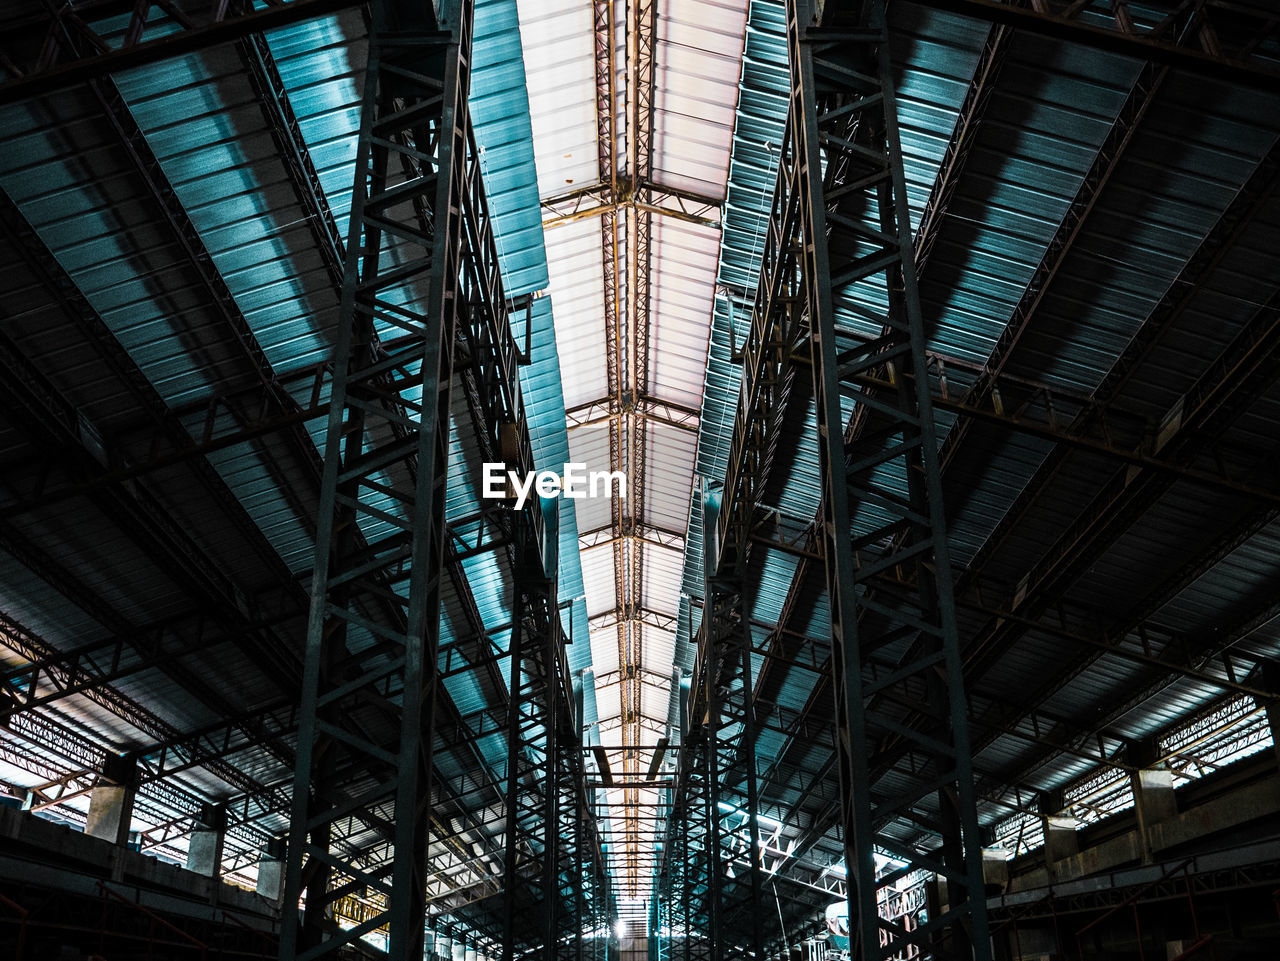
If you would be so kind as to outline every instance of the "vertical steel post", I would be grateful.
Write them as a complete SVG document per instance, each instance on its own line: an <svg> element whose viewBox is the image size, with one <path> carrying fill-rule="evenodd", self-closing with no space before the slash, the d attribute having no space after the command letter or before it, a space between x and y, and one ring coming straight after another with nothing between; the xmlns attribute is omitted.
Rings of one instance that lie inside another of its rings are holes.
<svg viewBox="0 0 1280 961"><path fill-rule="evenodd" d="M704 615L702 635L707 655L704 665L707 717L713 894L711 908L714 918L713 961L742 957L747 953L763 958L764 940L759 904L762 898L758 804L754 696L749 609L744 567L749 534L745 527L731 522L723 551L715 547L720 505L718 495L705 491L702 509L704 532ZM744 832L746 836L745 858L739 858ZM746 938L735 936L744 929Z"/></svg>
<svg viewBox="0 0 1280 961"><path fill-rule="evenodd" d="M516 546L513 614L509 652L510 663L505 872L503 882L503 916L502 961L509 961L531 944L547 958L554 957L560 889L558 883L558 815L557 738L561 715L561 649L563 642L556 599L555 557L544 558L529 514L512 512L511 519Z"/></svg>
<svg viewBox="0 0 1280 961"><path fill-rule="evenodd" d="M391 957L418 961L423 937L439 614L439 581L444 549L444 487L448 458L449 402L462 242L457 198L464 192L471 14L470 0L443 3L445 18L436 23L430 8L387 0L374 4L324 471L303 684L285 899L288 913L306 890L305 931L285 920L281 942L281 959L320 958L378 928L389 927ZM346 932L322 922L331 904L360 887L381 896L386 907ZM357 827L375 832L394 845L395 857L374 865L335 839Z"/></svg>
<svg viewBox="0 0 1280 961"><path fill-rule="evenodd" d="M914 946L937 957L989 958L979 837L938 458L893 88L884 0L869 0L858 14L830 5L820 25L808 0L791 0L788 27L793 97L783 164L789 167L801 214L803 299L808 311L824 499L822 539L832 617L837 726L852 923L864 961L894 957ZM878 891L917 870L936 874L947 882L948 905L915 930L878 916ZM864 406L872 426L846 447L842 398ZM936 850L922 850L917 837L922 820L943 839ZM868 384L869 371L885 374L894 387L883 391ZM875 854L893 859L899 867L877 871Z"/></svg>
<svg viewBox="0 0 1280 961"><path fill-rule="evenodd" d="M696 928L693 905L696 863L692 841L694 827L686 809L682 818L683 837L681 841L681 886L680 895L684 937L684 945L682 961L696 961L702 956L695 947L695 935L699 938L698 944L705 943L705 933Z"/></svg>
<svg viewBox="0 0 1280 961"><path fill-rule="evenodd" d="M585 778L579 778L584 787L581 797L575 793L572 807L573 827L573 856L567 866L573 886L573 922L570 928L571 950L566 956L574 961L584 961L584 939L589 926L589 917L587 912L586 891L591 882L590 875L592 860L587 850L583 827L585 791ZM577 764L581 770L581 743L575 743L574 748L578 756Z"/></svg>
<svg viewBox="0 0 1280 961"><path fill-rule="evenodd" d="M679 895L684 932L683 961L711 961L715 932L712 898L714 863L713 827L708 772L708 740L704 724L691 705L689 730L683 732L673 804L673 825L669 835L679 849ZM690 690L690 697L701 707L695 691Z"/></svg>
<svg viewBox="0 0 1280 961"><path fill-rule="evenodd" d="M582 961L583 937L586 927L584 889L589 884L590 858L584 845L583 824L586 813L586 783L577 704L566 662L563 673L563 687L560 691L562 708L558 713L558 729L555 733L553 777L555 782L556 830L554 869L549 881L557 908L553 923L553 949L547 956L565 961ZM558 660L561 656L560 649L548 653Z"/></svg>
<svg viewBox="0 0 1280 961"><path fill-rule="evenodd" d="M507 770L504 827L505 844L503 874L502 952L501 961L512 961L516 951L516 915L519 898L523 892L517 880L520 863L519 810L522 740L519 735L524 711L521 701L525 686L522 682L524 659L524 629L525 615L522 592L517 586L514 599L508 655L509 660L508 707L506 727L507 743Z"/></svg>
<svg viewBox="0 0 1280 961"><path fill-rule="evenodd" d="M559 882L561 845L560 836L559 799L562 786L561 769L563 760L558 747L560 728L560 679L558 670L562 640L559 633L559 618L556 601L555 580L551 577L549 585L549 617L544 638L545 688L545 717L546 793L543 826L543 932L544 956L550 961L556 957L561 903Z"/></svg>

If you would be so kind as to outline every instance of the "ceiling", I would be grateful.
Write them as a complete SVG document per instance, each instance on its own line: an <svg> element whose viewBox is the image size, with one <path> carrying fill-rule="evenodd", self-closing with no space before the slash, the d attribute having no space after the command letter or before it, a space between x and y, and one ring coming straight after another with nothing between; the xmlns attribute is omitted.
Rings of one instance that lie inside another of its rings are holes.
<svg viewBox="0 0 1280 961"><path fill-rule="evenodd" d="M109 754L138 750L147 768L135 818L144 849L180 861L204 801L225 801L233 812L224 871L248 884L263 841L287 827L331 356L337 327L367 32L362 4L290 0L237 41L128 60L129 6L103 1L80 12L107 52L63 22L58 56L39 61L48 13L38 2L9 4L0 19L0 124L6 132L0 159L0 361L0 653L12 705L0 737L0 778L14 795L36 788L47 815L81 825L91 784ZM1260 665L1279 654L1276 454L1280 204L1275 34L1259 30L1245 72L1083 43L1074 35L962 16L972 3L892 3L893 64L938 423L982 823L1012 852L1038 844L1034 799L1047 790L1084 821L1130 805L1124 750L1145 738L1187 779L1266 744ZM700 491L725 473L741 376L736 350L749 320L787 101L784 7L777 2L479 0L471 103L508 296L529 295L530 362L520 372L535 459L545 469L573 461L626 474L628 497L578 500L560 515L560 593L571 669L582 684L585 737L616 773L671 772L681 738L678 677L692 669L703 595ZM763 807L778 829L766 863L796 881L780 908L791 922L830 899L842 850L837 833L822 571L804 549L761 548L750 585ZM501 850L504 672L477 668L450 673L438 711L472 738L440 742L430 898L439 910L496 896ZM441 612L445 647L508 644L512 571L496 551L450 559ZM664 799L658 788L601 788L602 835L623 901L649 898ZM787 415L790 438L758 505L800 547L820 507L812 405L801 399ZM446 516L461 527L479 506L478 477L451 471ZM451 433L453 464L476 462L479 448L459 404ZM180 19L156 6L143 39L188 36ZM1220 44L1240 45L1239 11L1214 14ZM378 837L357 832L342 842L388 855ZM30 86L46 70L70 71L48 89ZM1163 5L1129 6L1148 27Z"/></svg>

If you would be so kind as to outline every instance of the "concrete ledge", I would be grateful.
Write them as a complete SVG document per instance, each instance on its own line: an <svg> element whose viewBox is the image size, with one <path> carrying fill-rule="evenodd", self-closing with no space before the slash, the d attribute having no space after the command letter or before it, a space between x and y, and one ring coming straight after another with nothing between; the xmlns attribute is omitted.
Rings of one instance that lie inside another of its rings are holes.
<svg viewBox="0 0 1280 961"><path fill-rule="evenodd" d="M1148 837L1153 851L1161 851L1213 833L1242 825L1254 820L1280 813L1280 776L1239 789L1228 795L1179 814L1168 820L1153 824L1148 830Z"/></svg>
<svg viewBox="0 0 1280 961"><path fill-rule="evenodd" d="M212 918L219 911L233 912L247 923L262 930L278 930L280 913L276 904L259 895L111 843L9 807L0 807L0 878L86 893L93 893L99 880L134 900L154 908L188 916Z"/></svg>
<svg viewBox="0 0 1280 961"><path fill-rule="evenodd" d="M1176 858L1169 862L1133 867L1086 878L1030 888L988 899L988 910L1008 909L1033 904L1049 896L1061 898L1107 890L1130 888L1150 884L1157 881L1184 860ZM1280 840L1199 855L1189 859L1188 870L1191 875L1207 874L1228 869L1280 862Z"/></svg>
<svg viewBox="0 0 1280 961"><path fill-rule="evenodd" d="M1008 889L1010 894L1043 888L1110 871L1122 866L1142 862L1145 850L1160 852L1267 817L1280 814L1280 775L1273 775L1264 780L1242 787L1147 827L1145 849L1139 827L1101 842L1078 853L1054 862L1051 870L1042 866L1013 877Z"/></svg>

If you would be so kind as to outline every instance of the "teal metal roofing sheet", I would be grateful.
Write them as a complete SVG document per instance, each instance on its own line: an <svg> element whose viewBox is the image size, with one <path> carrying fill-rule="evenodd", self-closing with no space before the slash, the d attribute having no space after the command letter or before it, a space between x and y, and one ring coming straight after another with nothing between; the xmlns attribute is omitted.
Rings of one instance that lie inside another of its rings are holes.
<svg viewBox="0 0 1280 961"><path fill-rule="evenodd" d="M557 355L551 298L541 297L532 301L530 312L532 331L530 363L521 368L521 379L535 463L539 470L561 470L570 457L559 362ZM562 613L562 624L572 643L568 650L569 666L574 673L591 668L591 650L587 629L587 613L578 542L576 511L561 509L558 513L559 558L560 562L558 588L560 604L569 606L568 611ZM585 684L583 724L597 721L594 684ZM523 317L518 314L515 319L518 340L523 340Z"/></svg>
<svg viewBox="0 0 1280 961"><path fill-rule="evenodd" d="M475 14L470 103L476 141L480 149L487 198L494 225L507 295L513 297L544 289L548 282L524 63L515 0L477 0Z"/></svg>
<svg viewBox="0 0 1280 961"><path fill-rule="evenodd" d="M716 295L712 315L695 463L696 475L715 485L724 477L741 379L740 371L732 358L733 344L741 343L750 322L749 299L755 288L777 168L777 153L787 112L789 82L785 36L785 5L775 0L752 0L747 17L737 113L731 147L728 182L721 212L722 229ZM691 495L675 643L675 664L687 672L693 666L695 637L700 624L703 589L701 495L696 483ZM678 699L673 692L670 718L678 727Z"/></svg>
<svg viewBox="0 0 1280 961"><path fill-rule="evenodd" d="M524 62L515 0L480 0L476 3L472 83L470 102L477 144L482 151L482 169L507 296L516 297L544 290L548 283L547 258L542 228ZM520 376L535 463L539 469L561 470L570 459L564 400L550 297L534 298L527 316L532 324L530 362L521 368ZM574 511L560 511L558 528L560 567L558 587L560 602L570 606L562 615L562 625L573 641L568 651L571 671L589 669L591 653L586 632L587 618ZM513 331L518 343L525 342L525 313L518 310L512 316ZM595 721L594 687L586 684L584 723Z"/></svg>

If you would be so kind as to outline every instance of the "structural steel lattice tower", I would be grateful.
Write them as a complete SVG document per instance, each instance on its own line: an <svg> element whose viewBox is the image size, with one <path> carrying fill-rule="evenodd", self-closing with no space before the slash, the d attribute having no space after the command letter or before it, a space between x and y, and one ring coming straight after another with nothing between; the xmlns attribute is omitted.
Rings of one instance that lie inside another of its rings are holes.
<svg viewBox="0 0 1280 961"><path fill-rule="evenodd" d="M761 911L763 885L760 858L759 803L749 594L746 579L746 560L753 503L740 497L734 503L742 510L739 527L730 517L717 547L720 513L719 496L709 491L703 499L705 581L703 632L706 656L701 676L707 741L710 880L712 904L712 961L751 955L757 958L765 956ZM742 938L732 938L724 922L730 915L742 917Z"/></svg>
<svg viewBox="0 0 1280 961"><path fill-rule="evenodd" d="M419 957L423 939L441 581L445 558L444 497L448 459L450 392L457 344L467 345L472 364L494 329L511 340L468 111L472 5L466 0L445 4L437 22L430 4L374 3L327 442L305 667L285 900L291 906L306 892L303 925L284 925L281 958L318 958L372 930L387 927L393 957ZM386 907L347 932L325 924L326 907L359 888L383 897ZM341 839L355 831L372 832L393 855L377 860Z"/></svg>
<svg viewBox="0 0 1280 961"><path fill-rule="evenodd" d="M459 201L465 190L470 3L463 4L453 23L416 22L403 16L407 4L375 3L361 123L313 581L284 904L307 895L303 926L283 925L281 958L314 958L387 924L393 957L421 955L425 909L425 880L440 583L444 542L444 488L448 457L449 404L463 232ZM386 910L344 933L324 925L325 907L345 894L364 887L386 897ZM357 822L393 842L394 858L367 868L359 850L335 844L334 831L345 821ZM424 302L407 299L404 291L416 281L428 291Z"/></svg>
<svg viewBox="0 0 1280 961"><path fill-rule="evenodd" d="M979 832L974 801L965 698L944 518L940 472L894 95L884 0L866 0L856 12L830 3L821 22L806 0L792 0L788 23L791 99L773 218L785 228L771 235L764 270L777 311L790 316L803 309L809 333L823 491L822 544L831 612L838 753L854 935L864 961L896 956L911 944L938 957L989 958ZM914 931L879 917L880 892L899 879L924 870L946 881L947 904ZM943 839L939 850L924 851L912 840L924 823ZM892 869L877 869L876 854L891 858ZM854 422L847 423L842 402L853 401Z"/></svg>
<svg viewBox="0 0 1280 961"><path fill-rule="evenodd" d="M703 504L717 518L704 550L707 581L689 734L683 746L673 825L686 831L663 862L671 897L701 904L697 879L687 870L693 810L705 807L714 839L707 859L706 929L714 959L766 948L748 912L758 889L758 788L751 758L755 717L746 575L752 543L770 540L769 526L757 508L782 439L784 412L811 392L816 413L823 506L817 541L825 565L832 620L832 672L843 829L856 954L865 960L894 957L912 946L936 958L989 958L979 832L975 812L967 722L925 348L898 134L883 0L818 9L810 0L788 3L790 105L750 328L742 348L743 381L722 493ZM891 884L924 871L945 880L946 901L913 930L880 916L879 904ZM731 798L745 806L745 857L737 856L732 879L725 871L732 855ZM935 850L918 840L930 833L944 839ZM733 892L752 892L746 905Z"/></svg>
<svg viewBox="0 0 1280 961"><path fill-rule="evenodd" d="M433 817L433 741L437 733L441 580L457 557L504 551L515 577L511 642L504 652L482 638L460 637L450 644L451 673L482 670L508 658L505 868L529 883L505 885L501 930L487 932L509 958L531 944L570 946L587 913L604 909L600 843L587 799L581 740L557 599L556 526L535 497L521 510L500 503L454 523L446 536L444 514L453 379L483 458L527 474L535 465L519 384L516 345L468 105L473 3L454 0L436 22L428 5L389 0L374 7L327 449L301 715L285 904L307 894L302 929L286 924L280 955L284 959L320 957L374 929L388 928L393 958L420 957L424 926L428 829L446 831ZM359 888L382 898L386 906L347 932L325 925L326 908ZM442 736L474 743L486 721L446 714ZM380 856L343 840L356 832L377 837Z"/></svg>

